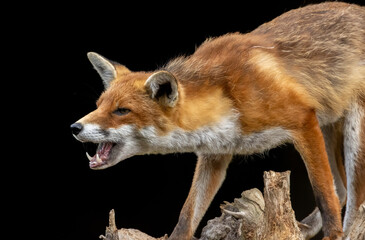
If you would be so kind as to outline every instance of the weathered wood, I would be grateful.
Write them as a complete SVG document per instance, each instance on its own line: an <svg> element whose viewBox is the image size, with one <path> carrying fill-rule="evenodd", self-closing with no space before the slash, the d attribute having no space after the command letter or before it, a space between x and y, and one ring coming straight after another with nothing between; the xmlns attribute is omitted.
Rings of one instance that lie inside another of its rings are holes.
<svg viewBox="0 0 365 240"><path fill-rule="evenodd" d="M281 239L284 240L302 240L303 238L296 221L294 212L291 205L290 194L290 171L279 173L271 171L264 173L264 193L265 205L271 207L266 207L265 211L263 224L260 229L258 239L273 240Z"/></svg>
<svg viewBox="0 0 365 240"><path fill-rule="evenodd" d="M155 238L148 235L136 229L123 229L123 228L118 230L115 223L115 213L113 209L112 209L109 214L109 225L110 226L106 227L106 232L104 237L104 235L100 235L99 239L108 240L165 240L168 238L166 234L164 237L159 238Z"/></svg>
<svg viewBox="0 0 365 240"><path fill-rule="evenodd" d="M245 191L241 194L241 198L236 198L233 203L224 202L226 203L221 206L222 212L221 216L209 221L206 227L203 228L200 240L235 240L256 239L257 233L263 221L265 204L264 199L261 192L257 188Z"/></svg>
<svg viewBox="0 0 365 240"><path fill-rule="evenodd" d="M270 171L264 173L264 182L265 186L264 193L264 198L259 190L253 189L243 192L241 198L235 199L233 203L227 203L222 207L222 215L208 222L207 226L203 229L200 240L275 240L279 239L298 240L303 239L295 219L294 211L292 209L290 199L290 172L278 173Z"/></svg>
<svg viewBox="0 0 365 240"><path fill-rule="evenodd" d="M270 171L264 173L264 197L258 189L247 190L243 192L240 198L234 199L233 203L225 202L221 206L222 215L211 220L208 223L203 229L199 240L298 240L303 240L303 237L298 226L291 204L290 197L290 171L279 173ZM166 235L160 238L155 238L135 229L117 229L115 222L115 218L114 209L109 212L109 225L106 229L105 236L101 234L100 238L104 240L167 240L168 236ZM358 214L352 226L343 240L365 240L365 202L360 206Z"/></svg>
<svg viewBox="0 0 365 240"><path fill-rule="evenodd" d="M365 202L363 202L360 206L357 214L352 225L349 230L346 234L345 240L365 240Z"/></svg>
<svg viewBox="0 0 365 240"><path fill-rule="evenodd" d="M109 225L110 226L106 227L106 232L104 237L104 235L100 235L99 238L105 240L120 240L118 234L118 230L115 223L115 213L113 208L109 213Z"/></svg>

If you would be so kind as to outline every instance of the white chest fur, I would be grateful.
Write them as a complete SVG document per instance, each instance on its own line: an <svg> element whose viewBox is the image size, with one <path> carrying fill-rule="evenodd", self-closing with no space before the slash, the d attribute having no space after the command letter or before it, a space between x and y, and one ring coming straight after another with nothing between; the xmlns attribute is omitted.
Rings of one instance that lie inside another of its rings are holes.
<svg viewBox="0 0 365 240"><path fill-rule="evenodd" d="M178 128L166 135L159 137L153 127L148 127L141 130L141 134L148 142L150 153L162 153L185 152L207 153L222 154L242 154L247 155L256 153L260 153L290 141L291 137L289 131L279 127L271 128L266 130L245 135L242 132L238 126L237 117L233 116L222 119L220 122L213 125L203 127L193 131L188 131Z"/></svg>

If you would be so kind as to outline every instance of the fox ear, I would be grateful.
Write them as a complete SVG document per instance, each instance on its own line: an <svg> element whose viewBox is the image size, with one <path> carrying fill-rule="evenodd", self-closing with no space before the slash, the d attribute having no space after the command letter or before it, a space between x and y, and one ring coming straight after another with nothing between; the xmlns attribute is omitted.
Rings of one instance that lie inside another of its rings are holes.
<svg viewBox="0 0 365 240"><path fill-rule="evenodd" d="M99 74L103 81L103 82L105 89L108 88L111 81L116 78L117 74L116 68L115 68L114 64L102 56L94 52L90 52L86 54L88 58L95 69Z"/></svg>
<svg viewBox="0 0 365 240"><path fill-rule="evenodd" d="M146 80L145 85L147 91L151 97L152 98L157 100L161 104L165 106L172 107L176 105L178 98L178 84L176 79L173 74L167 71L160 71L153 74Z"/></svg>

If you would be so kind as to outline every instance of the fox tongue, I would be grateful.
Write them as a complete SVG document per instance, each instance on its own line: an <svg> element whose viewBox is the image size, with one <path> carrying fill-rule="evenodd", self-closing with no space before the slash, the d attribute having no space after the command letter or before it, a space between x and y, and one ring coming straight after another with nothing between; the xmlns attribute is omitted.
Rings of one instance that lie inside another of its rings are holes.
<svg viewBox="0 0 365 240"><path fill-rule="evenodd" d="M113 143L100 143L98 148L97 151L97 155L99 155L99 157L103 160L105 159L106 160L109 156L111 150L113 146Z"/></svg>

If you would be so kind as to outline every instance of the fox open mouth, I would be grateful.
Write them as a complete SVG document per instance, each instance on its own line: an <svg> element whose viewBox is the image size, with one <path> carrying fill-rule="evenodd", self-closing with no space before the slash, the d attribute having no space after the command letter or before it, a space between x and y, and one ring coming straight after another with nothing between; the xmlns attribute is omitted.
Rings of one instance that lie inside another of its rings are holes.
<svg viewBox="0 0 365 240"><path fill-rule="evenodd" d="M112 150L116 143L108 142L98 143L96 150L95 154L92 154L92 147L96 145L93 143L84 143L84 146L86 151L86 155L90 162L89 164L90 168L95 169L97 169L107 164L109 159L110 159ZM93 157L90 156L91 153Z"/></svg>

